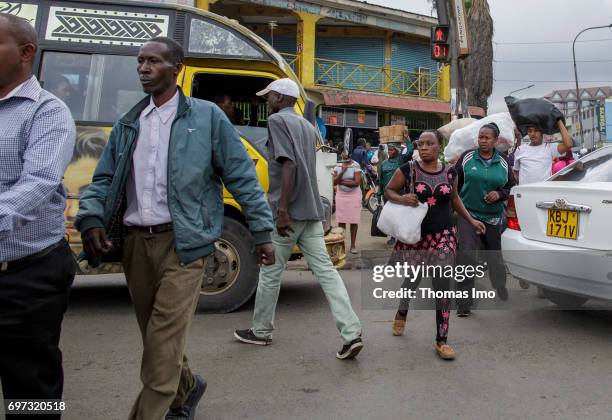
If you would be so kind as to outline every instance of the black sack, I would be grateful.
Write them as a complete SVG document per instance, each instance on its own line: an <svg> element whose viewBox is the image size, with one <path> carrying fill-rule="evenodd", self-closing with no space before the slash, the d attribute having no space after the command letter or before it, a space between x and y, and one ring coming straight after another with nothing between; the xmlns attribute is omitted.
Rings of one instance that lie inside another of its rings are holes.
<svg viewBox="0 0 612 420"><path fill-rule="evenodd" d="M545 134L551 135L559 132L556 122L560 119L565 123L563 113L551 102L545 99L539 98L518 99L511 96L506 96L505 101L511 116L518 129L524 137L527 133L527 126L532 125L537 126Z"/></svg>
<svg viewBox="0 0 612 420"><path fill-rule="evenodd" d="M383 208L383 204L381 203L376 209L374 213L372 218L371 229L371 236L374 237L386 237L387 235L380 230L377 226L378 221Z"/></svg>

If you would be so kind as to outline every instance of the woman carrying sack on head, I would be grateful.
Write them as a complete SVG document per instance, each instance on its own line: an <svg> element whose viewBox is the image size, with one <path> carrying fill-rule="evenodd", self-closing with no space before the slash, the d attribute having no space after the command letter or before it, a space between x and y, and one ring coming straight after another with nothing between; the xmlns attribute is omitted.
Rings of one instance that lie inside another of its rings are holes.
<svg viewBox="0 0 612 420"><path fill-rule="evenodd" d="M397 241L394 250L394 257L413 265L452 265L457 247L456 232L453 224L452 209L454 208L476 231L484 232L484 225L469 215L457 193L455 169L437 161L443 140L437 131L424 131L416 142L421 161L402 165L396 172L387 185L384 196L393 203L415 207L420 203L428 203L429 209L421 224L421 240L414 244L407 244ZM451 303L450 299L436 299L436 337L435 348L440 358L450 360L455 358L455 352L451 346L447 344L447 338ZM396 314L393 326L393 335L398 336L402 335L404 330L409 300L403 299ZM435 290L449 290L450 279L442 277L431 279ZM416 289L422 278L413 279L406 278L401 288ZM413 190L415 193L401 194L404 190Z"/></svg>
<svg viewBox="0 0 612 420"><path fill-rule="evenodd" d="M336 193L336 220L341 228L346 229L346 224L350 225L351 242L350 243L350 252L357 255L356 244L356 239L358 227L360 221L362 202L362 194L360 186L362 178L362 170L358 162L348 158L348 155L343 154L343 160L334 169L334 177L333 182L334 186L338 186Z"/></svg>

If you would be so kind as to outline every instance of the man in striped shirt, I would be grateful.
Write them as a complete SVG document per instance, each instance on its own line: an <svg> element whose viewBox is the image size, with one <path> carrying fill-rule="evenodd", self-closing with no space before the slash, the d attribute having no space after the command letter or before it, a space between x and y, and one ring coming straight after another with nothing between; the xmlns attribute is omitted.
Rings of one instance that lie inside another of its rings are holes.
<svg viewBox="0 0 612 420"><path fill-rule="evenodd" d="M75 126L69 110L57 97L42 89L32 73L32 65L37 49L36 32L26 20L12 15L0 14L0 344L0 377L4 399L61 399L63 384L62 356L58 346L61 326L68 299L68 292L73 280L76 266L69 247L64 237L64 222L65 194L61 179L72 155L75 138ZM61 418L58 413L44 418Z"/></svg>

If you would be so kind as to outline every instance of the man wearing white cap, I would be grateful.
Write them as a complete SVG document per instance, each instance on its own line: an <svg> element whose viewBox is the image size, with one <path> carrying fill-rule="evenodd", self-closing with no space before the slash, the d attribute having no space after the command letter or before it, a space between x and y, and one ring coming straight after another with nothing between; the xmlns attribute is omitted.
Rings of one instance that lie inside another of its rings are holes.
<svg viewBox="0 0 612 420"><path fill-rule="evenodd" d="M276 219L276 227L272 235L275 252L275 264L261 267L253 317L253 328L245 330L236 330L234 334L237 339L248 344L267 345L272 343L273 320L279 293L282 274L293 248L297 243L304 254L309 266L319 281L327 298L338 329L344 342L343 348L335 355L340 359L354 358L362 349L361 324L352 308L343 280L333 266L326 249L322 222L324 215L316 180L316 154L315 147L317 136L315 127L293 110L300 93L298 85L289 78L273 81L256 95L266 97L269 112L268 127L269 173L270 184L268 196L273 213Z"/></svg>

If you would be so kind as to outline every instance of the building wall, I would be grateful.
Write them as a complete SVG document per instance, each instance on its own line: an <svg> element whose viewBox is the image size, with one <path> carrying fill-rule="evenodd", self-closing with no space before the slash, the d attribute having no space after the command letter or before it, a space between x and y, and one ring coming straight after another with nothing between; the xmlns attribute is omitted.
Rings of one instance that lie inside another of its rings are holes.
<svg viewBox="0 0 612 420"><path fill-rule="evenodd" d="M315 55L318 58L361 64L378 67L383 67L385 55L384 38L366 38L318 36L316 40Z"/></svg>
<svg viewBox="0 0 612 420"><path fill-rule="evenodd" d="M437 63L431 59L430 45L425 43L398 37L394 37L392 43L391 65L392 69L414 71L419 68L427 68L436 73L438 67Z"/></svg>
<svg viewBox="0 0 612 420"><path fill-rule="evenodd" d="M296 49L297 41L295 33L289 34L274 34L273 41L270 32L264 33L259 32L258 35L275 48L278 52L283 53L292 54L296 54Z"/></svg>
<svg viewBox="0 0 612 420"><path fill-rule="evenodd" d="M590 149L597 145L601 140L606 140L600 134L598 126L598 121L599 117L597 113L597 107L590 106L582 109L582 128L584 139L584 147ZM581 137L580 131L578 130L579 122L578 116L574 113L569 119L571 126L570 134L577 140L580 141Z"/></svg>

